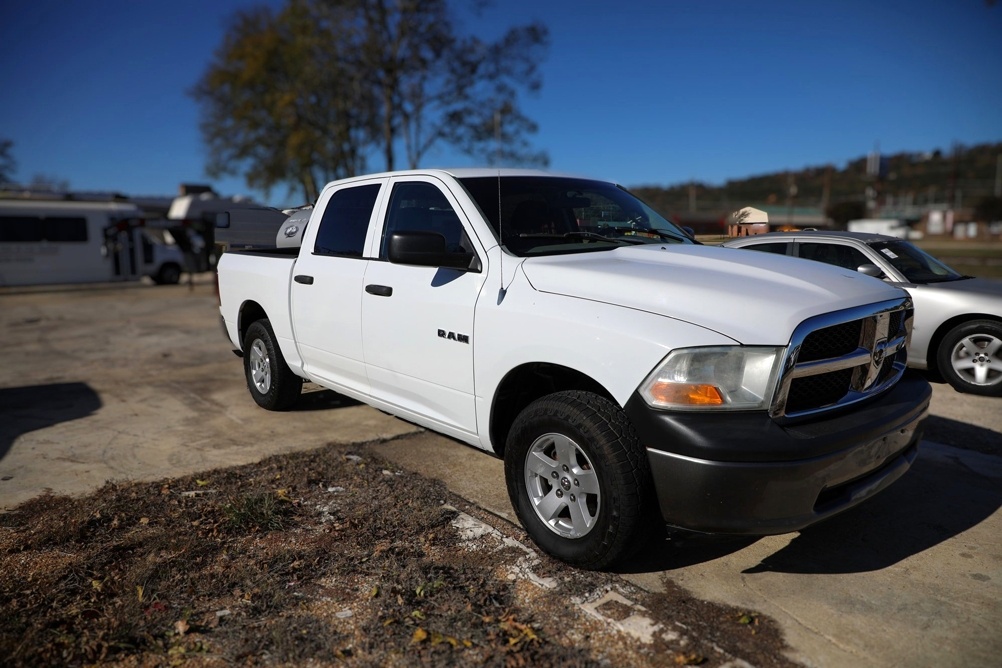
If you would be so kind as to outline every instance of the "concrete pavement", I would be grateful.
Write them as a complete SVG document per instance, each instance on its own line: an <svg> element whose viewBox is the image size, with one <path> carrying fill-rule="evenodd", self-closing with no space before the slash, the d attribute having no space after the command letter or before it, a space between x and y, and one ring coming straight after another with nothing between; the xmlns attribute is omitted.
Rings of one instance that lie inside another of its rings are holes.
<svg viewBox="0 0 1002 668"><path fill-rule="evenodd" d="M513 522L500 460L325 391L311 392L292 413L269 413L258 408L248 396L241 369L222 336L210 284L201 283L191 291L185 286L141 286L29 292L0 290L0 327L5 334L6 354L0 369L0 507L9 508L46 490L68 494L89 493L109 479L154 479L258 460L269 455L336 442L368 447L401 467L443 480L453 492ZM983 453L925 441L913 470L889 490L863 506L801 533L757 539L678 535L646 551L622 570L624 578L654 593L675 582L700 598L745 607L777 619L797 660L815 666L996 666L1002 650L1002 456L985 453L1002 451L1002 400L959 395L946 385L934 385L932 412L949 438L977 438Z"/></svg>

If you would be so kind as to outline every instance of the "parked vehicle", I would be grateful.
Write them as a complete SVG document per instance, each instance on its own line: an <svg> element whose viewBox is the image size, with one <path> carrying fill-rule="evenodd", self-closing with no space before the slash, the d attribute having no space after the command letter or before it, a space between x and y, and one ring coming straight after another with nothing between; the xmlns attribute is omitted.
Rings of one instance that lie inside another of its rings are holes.
<svg viewBox="0 0 1002 668"><path fill-rule="evenodd" d="M779 253L835 265L880 278L907 291L915 304L915 317L908 360L908 366L937 372L958 391L991 396L1002 396L1002 281L978 278L962 275L911 243L897 237L867 233L810 231L756 235L725 242L722 246Z"/></svg>
<svg viewBox="0 0 1002 668"><path fill-rule="evenodd" d="M521 170L431 170L387 173L332 182L323 190L296 247L226 252L218 265L220 309L228 337L243 361L249 393L260 406L274 411L293 407L306 379L503 458L508 492L519 519L540 548L570 563L589 568L605 568L635 551L659 522L709 532L768 534L797 530L862 502L900 478L915 458L931 391L924 379L904 372L913 309L906 292L854 272L786 258L702 246L616 184Z"/></svg>
<svg viewBox="0 0 1002 668"><path fill-rule="evenodd" d="M148 275L157 283L177 283L184 265L183 255L171 239L161 231L145 229L139 208L129 203L50 200L0 200L0 285L29 285L97 282L119 280L135 280Z"/></svg>

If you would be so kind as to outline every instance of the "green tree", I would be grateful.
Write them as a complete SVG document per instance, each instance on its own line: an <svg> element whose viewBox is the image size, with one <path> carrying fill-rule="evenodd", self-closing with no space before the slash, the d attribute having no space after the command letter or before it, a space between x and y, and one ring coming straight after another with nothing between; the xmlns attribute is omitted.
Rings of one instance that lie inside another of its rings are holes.
<svg viewBox="0 0 1002 668"><path fill-rule="evenodd" d="M267 191L281 182L297 188L312 202L324 182L365 171L367 155L382 153L387 170L395 168L397 147L403 146L409 166L416 167L434 144L445 141L470 154L498 161L547 164L545 153L532 153L525 137L537 128L517 107L517 94L523 87L533 93L542 85L537 68L548 39L546 29L538 24L513 28L495 44L458 35L446 0L290 0L281 10L257 9L237 12L226 38L192 93L201 108L201 130L209 152L207 171L211 176L242 173L249 186Z"/></svg>
<svg viewBox="0 0 1002 668"><path fill-rule="evenodd" d="M12 154L13 141L6 139L0 139L0 184L12 182L14 173L16 170L16 162Z"/></svg>
<svg viewBox="0 0 1002 668"><path fill-rule="evenodd" d="M329 180L354 174L364 168L363 148L370 139L368 120L373 115L354 73L341 65L340 43L330 25L318 22L309 2L293 1L276 14L266 7L237 12L225 39L192 94L201 107L201 131L210 153L206 170L212 176L243 173L248 186L266 191L281 183L300 188L306 201L314 201L321 186Z"/></svg>
<svg viewBox="0 0 1002 668"><path fill-rule="evenodd" d="M833 221L835 229L845 230L849 221L865 218L866 214L866 206L864 201L844 201L835 203L829 206L825 213Z"/></svg>

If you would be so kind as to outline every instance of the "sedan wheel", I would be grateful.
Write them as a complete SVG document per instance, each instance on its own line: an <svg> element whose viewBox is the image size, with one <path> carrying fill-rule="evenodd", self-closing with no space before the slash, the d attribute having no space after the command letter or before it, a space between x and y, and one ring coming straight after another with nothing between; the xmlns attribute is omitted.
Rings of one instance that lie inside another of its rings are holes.
<svg viewBox="0 0 1002 668"><path fill-rule="evenodd" d="M958 391L991 396L1002 396L1002 324L985 320L980 320L963 324L950 331L943 340L939 350L939 368L945 379Z"/></svg>

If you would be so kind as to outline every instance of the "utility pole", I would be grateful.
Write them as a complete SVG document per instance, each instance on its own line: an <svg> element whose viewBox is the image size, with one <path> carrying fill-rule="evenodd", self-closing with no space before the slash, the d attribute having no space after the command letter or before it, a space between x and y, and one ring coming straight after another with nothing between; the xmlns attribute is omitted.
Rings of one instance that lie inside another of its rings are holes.
<svg viewBox="0 0 1002 668"><path fill-rule="evenodd" d="M1002 154L998 154L997 158L996 175L994 193L995 197L1002 197Z"/></svg>

